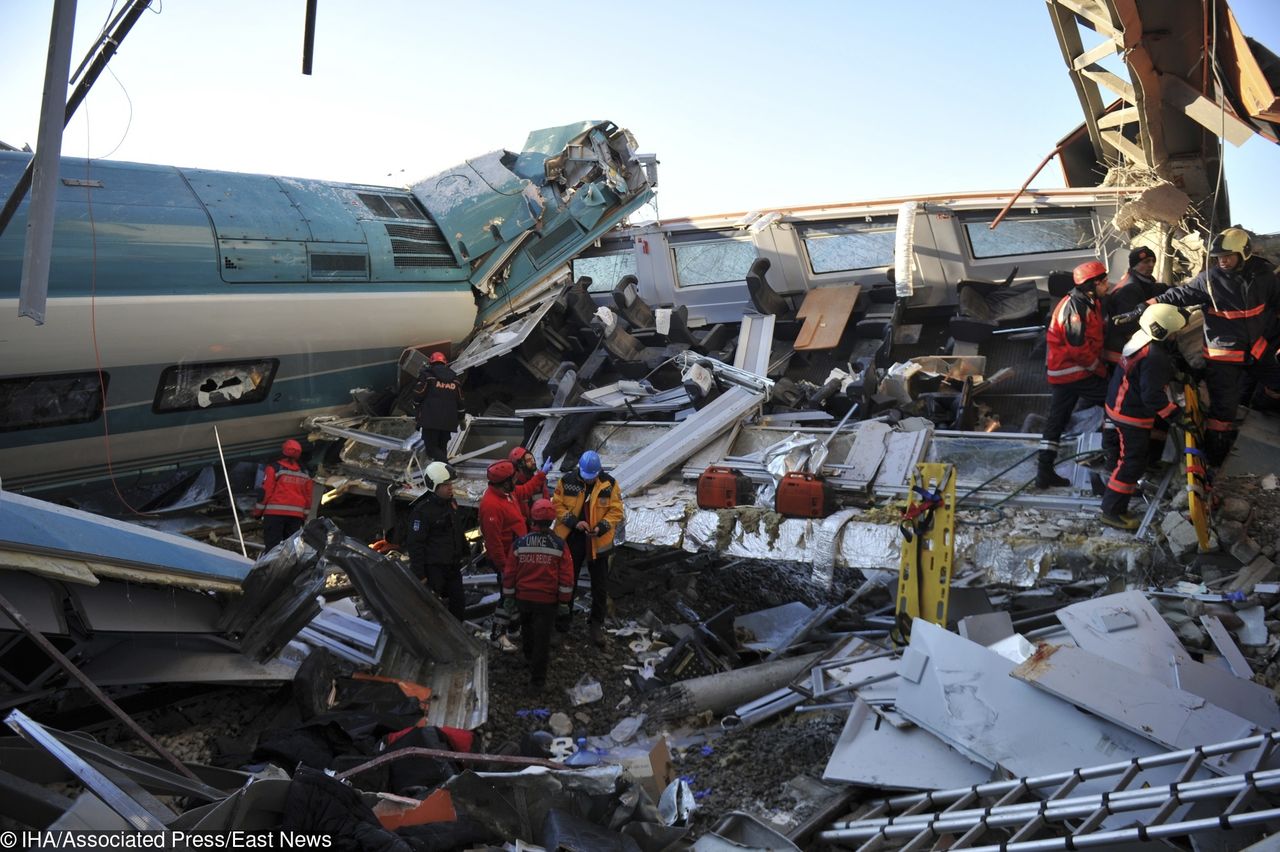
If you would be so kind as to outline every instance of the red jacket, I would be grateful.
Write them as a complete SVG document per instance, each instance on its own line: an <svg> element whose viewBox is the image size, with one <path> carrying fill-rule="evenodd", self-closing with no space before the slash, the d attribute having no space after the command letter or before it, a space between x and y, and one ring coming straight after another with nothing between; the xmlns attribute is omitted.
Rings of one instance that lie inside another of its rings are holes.
<svg viewBox="0 0 1280 852"><path fill-rule="evenodd" d="M314 483L311 476L294 459L282 458L266 467L262 488L262 497L255 507L255 514L305 518L311 507Z"/></svg>
<svg viewBox="0 0 1280 852"><path fill-rule="evenodd" d="M528 533L528 527L525 516L520 507L521 502L527 501L528 497L545 484L546 476L539 470L528 482L516 486L512 493L506 493L491 485L485 491L478 506L480 526L487 553L495 568L501 578L510 562L514 540Z"/></svg>
<svg viewBox="0 0 1280 852"><path fill-rule="evenodd" d="M1074 290L1059 302L1052 312L1046 336L1047 344L1046 362L1048 383L1065 384L1082 380L1092 375L1105 376L1107 371L1102 356L1104 322L1100 305L1090 296L1078 290Z"/></svg>
<svg viewBox="0 0 1280 852"><path fill-rule="evenodd" d="M537 471L526 479L522 479L522 473L516 472L517 491L522 493L522 487L532 483L535 477L542 475L542 482L540 486L535 488L522 498L516 498L527 522L531 521L531 509L534 502L539 499L550 499L550 493L545 483L545 475L540 471Z"/></svg>
<svg viewBox="0 0 1280 852"><path fill-rule="evenodd" d="M531 532L515 541L510 569L503 576L503 598L513 595L518 600L536 603L567 603L571 602L575 576L573 562L568 546L560 537L545 529Z"/></svg>

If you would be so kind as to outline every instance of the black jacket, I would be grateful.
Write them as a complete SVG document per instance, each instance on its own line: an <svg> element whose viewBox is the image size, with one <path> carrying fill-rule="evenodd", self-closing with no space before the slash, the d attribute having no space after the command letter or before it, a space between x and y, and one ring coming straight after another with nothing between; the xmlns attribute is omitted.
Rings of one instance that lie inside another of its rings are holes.
<svg viewBox="0 0 1280 852"><path fill-rule="evenodd" d="M1280 286L1271 263L1255 255L1229 272L1214 264L1186 285L1170 289L1158 297L1158 301L1184 307L1202 304L1204 311L1205 356L1210 360L1232 363L1248 363L1257 360L1280 339Z"/></svg>
<svg viewBox="0 0 1280 852"><path fill-rule="evenodd" d="M448 365L436 362L423 370L413 391L413 399L417 405L416 418L419 427L426 430L453 431L459 425L462 402L461 381Z"/></svg>
<svg viewBox="0 0 1280 852"><path fill-rule="evenodd" d="M442 498L431 491L420 497L410 506L405 544L412 566L442 565L452 567L461 565L469 554L463 522L455 500Z"/></svg>
<svg viewBox="0 0 1280 852"><path fill-rule="evenodd" d="M1168 392L1168 386L1174 377L1173 360L1166 344L1150 342L1131 354L1123 357L1112 376L1107 396L1106 413L1115 421L1123 425L1149 429L1154 428L1156 417L1167 418L1178 409Z"/></svg>
<svg viewBox="0 0 1280 852"><path fill-rule="evenodd" d="M1110 318L1133 311L1150 299L1156 298L1166 290L1165 285L1130 268L1115 290L1104 296L1103 301L1106 316ZM1121 324L1109 322L1104 326L1104 358L1111 363L1119 363L1125 343L1138 329L1137 319Z"/></svg>

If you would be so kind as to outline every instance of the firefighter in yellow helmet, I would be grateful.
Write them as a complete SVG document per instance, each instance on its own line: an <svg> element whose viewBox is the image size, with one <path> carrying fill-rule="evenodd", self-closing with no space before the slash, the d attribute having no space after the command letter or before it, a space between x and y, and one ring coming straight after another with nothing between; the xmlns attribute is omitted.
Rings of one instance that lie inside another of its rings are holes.
<svg viewBox="0 0 1280 852"><path fill-rule="evenodd" d="M1280 402L1280 365L1277 361L1277 347L1280 343L1280 286L1272 262L1253 254L1250 235L1238 226L1223 230L1211 243L1209 267L1188 284L1168 290L1152 301L1182 307L1203 306L1204 318L1205 380L1209 395L1205 425L1205 457L1210 466L1221 466L1238 434L1236 411L1242 397L1242 383L1246 374L1255 380L1264 395Z"/></svg>

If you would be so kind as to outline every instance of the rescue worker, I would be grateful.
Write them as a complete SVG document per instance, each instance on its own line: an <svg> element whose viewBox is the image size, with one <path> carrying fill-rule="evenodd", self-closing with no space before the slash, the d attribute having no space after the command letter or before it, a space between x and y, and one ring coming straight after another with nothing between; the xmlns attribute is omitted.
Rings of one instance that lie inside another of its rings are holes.
<svg viewBox="0 0 1280 852"><path fill-rule="evenodd" d="M501 581L510 562L513 543L518 538L528 533L526 518L520 508L520 503L545 485L546 470L538 470L531 479L520 485L515 485L515 467L507 460L492 463L487 470L488 486L478 505L480 527L486 551Z"/></svg>
<svg viewBox="0 0 1280 852"><path fill-rule="evenodd" d="M1139 480L1151 461L1151 447L1157 440L1162 448L1167 423L1175 421L1186 423L1180 409L1168 390L1174 375L1173 336L1187 324L1181 310L1171 305L1157 304L1146 308L1139 319L1138 328L1122 349L1122 358L1112 377L1107 395L1106 414L1116 425L1120 440L1119 460L1112 472L1102 502L1100 519L1105 525L1124 530L1135 530L1139 525L1138 519L1128 513L1128 505Z"/></svg>
<svg viewBox="0 0 1280 852"><path fill-rule="evenodd" d="M1107 316L1114 319L1104 327L1104 358L1110 365L1119 364L1123 348L1138 328L1138 316L1124 320L1136 309L1140 310L1166 290L1166 286L1153 277L1156 260L1155 252L1144 246L1133 249L1129 254L1129 269L1121 279L1102 301Z"/></svg>
<svg viewBox="0 0 1280 852"><path fill-rule="evenodd" d="M314 483L311 475L301 464L302 446L297 440L289 439L282 443L282 457L266 467L258 501L253 511L254 517L262 518L264 552L269 551L286 538L299 530L311 509Z"/></svg>
<svg viewBox="0 0 1280 852"><path fill-rule="evenodd" d="M515 482L517 486L526 484L534 477L539 469L535 458L531 452L522 446L518 446L509 452L508 459L515 468ZM536 489L525 499L518 501L527 521L531 520L531 507L539 499L550 499L550 493L544 481L540 489ZM553 463L549 459L542 467L544 474L549 473Z"/></svg>
<svg viewBox="0 0 1280 852"><path fill-rule="evenodd" d="M1040 446L1035 486L1040 489L1071 484L1055 472L1060 439L1073 411L1081 401L1089 405L1102 405L1107 394L1106 365L1102 358L1104 317L1100 300L1108 290L1106 267L1097 260L1078 265L1073 271L1074 289L1062 298L1052 311L1047 332L1046 369L1052 395Z"/></svg>
<svg viewBox="0 0 1280 852"><path fill-rule="evenodd" d="M447 445L449 437L461 423L462 401L461 383L459 378L448 365L445 355L439 351L431 353L427 367L421 372L413 391L413 399L416 405L415 419L420 430L426 454L433 460L447 461Z"/></svg>
<svg viewBox="0 0 1280 852"><path fill-rule="evenodd" d="M535 500L531 508L532 531L514 542L509 570L503 575L503 607L509 618L519 612L524 657L531 665L531 685L535 691L543 689L545 683L554 622L569 616L575 576L572 556L564 540L551 531L551 527L556 518L556 508L548 498Z"/></svg>
<svg viewBox="0 0 1280 852"><path fill-rule="evenodd" d="M552 498L557 514L556 534L565 539L573 558L575 579L585 564L590 578L592 599L589 623L590 640L600 648L607 642L603 627L607 613L610 563L618 529L625 519L620 487L612 477L603 471L599 455L590 449L581 455L576 470L572 470L559 480Z"/></svg>
<svg viewBox="0 0 1280 852"><path fill-rule="evenodd" d="M1151 248L1141 246L1129 251L1129 269L1102 300L1105 316L1114 319L1104 324L1103 333L1103 356L1110 372L1114 372L1121 359L1124 346L1137 330L1138 314L1133 314L1131 319L1120 319L1136 309L1140 312L1147 302L1164 292L1166 286L1153 277L1157 256ZM1102 432L1103 470L1108 471L1114 470L1119 458L1119 437L1113 421L1105 419ZM1102 478L1096 473L1092 475L1095 495L1101 496L1106 493Z"/></svg>
<svg viewBox="0 0 1280 852"><path fill-rule="evenodd" d="M1213 240L1209 253L1211 264L1190 283L1169 289L1154 301L1181 307L1203 306L1206 367L1205 380L1209 396L1205 425L1205 461L1214 468L1223 464L1237 437L1236 411L1241 399L1243 378L1247 375L1254 379L1269 399L1280 401L1280 365L1277 361L1277 347L1280 343L1280 287L1272 263L1252 255L1251 236L1241 228L1226 228Z"/></svg>
<svg viewBox="0 0 1280 852"><path fill-rule="evenodd" d="M465 616L465 602L462 569L469 555L463 520L454 496L455 471L449 464L437 461L428 464L425 471L432 488L413 502L408 513L408 530L405 542L411 568L420 579L425 579L430 590L445 600L452 615L461 622Z"/></svg>

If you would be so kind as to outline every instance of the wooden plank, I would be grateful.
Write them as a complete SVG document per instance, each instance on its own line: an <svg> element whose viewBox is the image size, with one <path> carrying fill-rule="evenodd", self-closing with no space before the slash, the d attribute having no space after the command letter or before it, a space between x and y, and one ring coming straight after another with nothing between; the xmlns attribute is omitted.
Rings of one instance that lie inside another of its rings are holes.
<svg viewBox="0 0 1280 852"><path fill-rule="evenodd" d="M798 351L832 349L839 343L861 289L860 285L853 284L820 288L808 291L796 317L805 321L796 339L794 349Z"/></svg>

